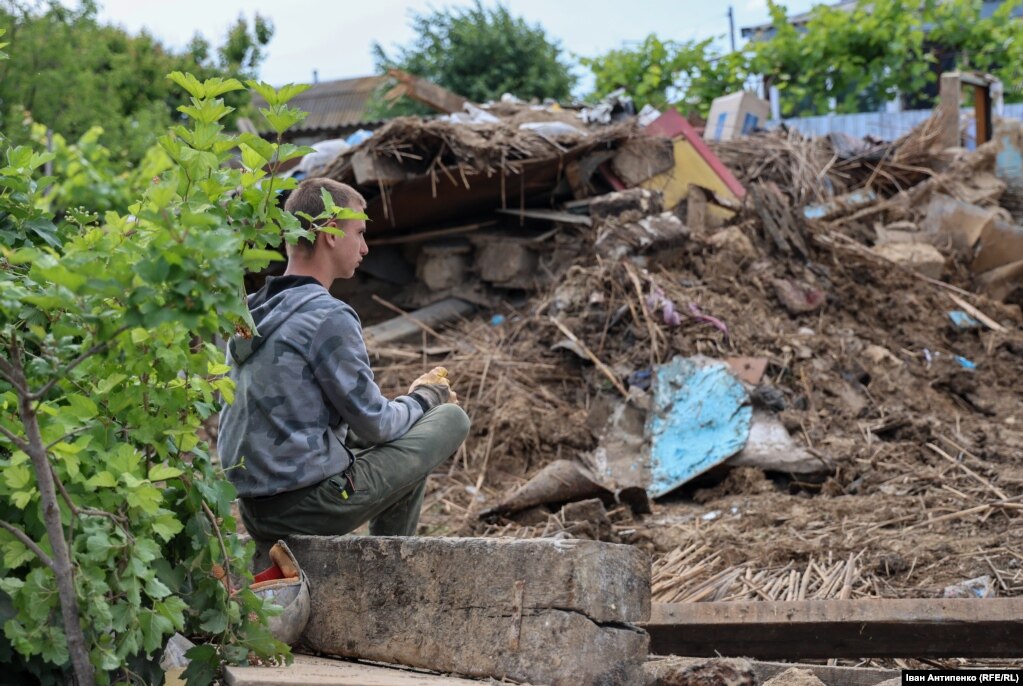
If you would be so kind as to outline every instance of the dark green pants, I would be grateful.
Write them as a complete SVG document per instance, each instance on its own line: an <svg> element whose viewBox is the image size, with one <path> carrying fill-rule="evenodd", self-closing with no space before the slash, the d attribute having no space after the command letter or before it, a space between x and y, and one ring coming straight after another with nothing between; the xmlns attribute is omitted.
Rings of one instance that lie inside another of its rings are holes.
<svg viewBox="0 0 1023 686"><path fill-rule="evenodd" d="M468 434L470 420L461 408L451 403L430 410L402 437L392 442L357 451L355 464L350 471L354 484L354 493L345 493L351 490L344 476L338 475L308 487L266 498L240 500L240 509L243 525L256 541L270 542L291 534L340 535L349 533L368 521L371 535L413 536L416 532L425 491L425 478L457 450Z"/></svg>

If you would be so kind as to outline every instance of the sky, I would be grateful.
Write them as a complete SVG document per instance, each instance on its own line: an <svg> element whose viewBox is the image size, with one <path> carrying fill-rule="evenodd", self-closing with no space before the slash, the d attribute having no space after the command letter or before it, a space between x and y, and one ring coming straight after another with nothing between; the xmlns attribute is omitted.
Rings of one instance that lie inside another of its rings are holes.
<svg viewBox="0 0 1023 686"><path fill-rule="evenodd" d="M197 31L215 45L221 44L228 29L241 14L250 19L257 13L271 20L276 29L260 71L260 78L274 85L312 81L314 69L322 81L374 74L371 45L378 41L387 51L415 40L408 21L413 13L429 13L432 9L470 6L472 0L440 0L433 2L413 2L406 0L337 0L329 1L297 0L171 0L100 0L100 19L136 33L145 29L171 48L182 49ZM681 41L717 37L721 48L728 49L728 3L711 0L505 0L504 5L531 25L538 24L571 55L592 57L655 33L660 39ZM742 45L740 27L764 23L767 19L767 0L736 0L733 4L737 44ZM792 14L805 11L817 3L812 0L782 0ZM586 87L586 72L580 67L576 73L583 79L577 91ZM484 6L493 7L496 0L483 0Z"/></svg>

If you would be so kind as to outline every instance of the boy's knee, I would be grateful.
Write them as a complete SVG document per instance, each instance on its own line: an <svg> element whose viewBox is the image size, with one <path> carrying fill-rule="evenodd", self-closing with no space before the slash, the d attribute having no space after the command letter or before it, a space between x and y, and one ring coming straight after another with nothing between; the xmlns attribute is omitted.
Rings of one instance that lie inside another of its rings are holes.
<svg viewBox="0 0 1023 686"><path fill-rule="evenodd" d="M460 444L468 435L470 427L470 421L467 415L463 409L457 405L446 403L431 409L427 414L434 417L443 425L445 434L453 437L457 437Z"/></svg>

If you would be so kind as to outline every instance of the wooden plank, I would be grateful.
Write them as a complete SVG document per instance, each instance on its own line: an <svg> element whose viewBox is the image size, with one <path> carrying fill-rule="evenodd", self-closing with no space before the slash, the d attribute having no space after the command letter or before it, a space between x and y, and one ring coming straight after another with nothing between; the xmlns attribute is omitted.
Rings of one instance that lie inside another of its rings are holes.
<svg viewBox="0 0 1023 686"><path fill-rule="evenodd" d="M401 244L426 241L436 238L468 233L496 225L496 220L491 220L458 226L420 232L393 237L367 240L367 244L371 247L376 246Z"/></svg>
<svg viewBox="0 0 1023 686"><path fill-rule="evenodd" d="M225 680L228 686L479 686L479 681L440 675L386 666L300 655L296 655L293 665L275 667L225 666Z"/></svg>
<svg viewBox="0 0 1023 686"><path fill-rule="evenodd" d="M900 677L901 670L860 667L849 667L799 663L785 663L758 661L753 661L753 670L759 684L763 684L770 679L794 667L810 671L828 686L874 686L888 680Z"/></svg>
<svg viewBox="0 0 1023 686"><path fill-rule="evenodd" d="M973 305L952 293L946 293L960 308L992 330L999 332L1007 332L1006 328L994 320L989 317Z"/></svg>
<svg viewBox="0 0 1023 686"><path fill-rule="evenodd" d="M987 599L876 599L776 602L719 602L652 605L651 621L644 626L650 635L652 653L694 656L744 656L765 659L804 659L885 657L944 658L1023 658L1023 598Z"/></svg>
<svg viewBox="0 0 1023 686"><path fill-rule="evenodd" d="M400 163L392 157L379 157L370 151L359 149L352 155L351 162L357 185L370 186L374 185L391 186L405 181L409 176Z"/></svg>
<svg viewBox="0 0 1023 686"><path fill-rule="evenodd" d="M471 314L475 310L476 306L458 298L447 298L438 302L410 313L377 324L364 329L364 336L367 348L371 353L375 346L394 342L420 333L426 327L435 327L446 322Z"/></svg>
<svg viewBox="0 0 1023 686"><path fill-rule="evenodd" d="M526 208L528 209L498 209L497 212L518 217L530 218L544 220L561 223L580 225L589 227L593 224L590 216L561 211L551 210Z"/></svg>
<svg viewBox="0 0 1023 686"><path fill-rule="evenodd" d="M960 118L961 84L959 72L951 73L943 73L940 78L938 111L941 118L941 132L936 142L946 148L960 146Z"/></svg>

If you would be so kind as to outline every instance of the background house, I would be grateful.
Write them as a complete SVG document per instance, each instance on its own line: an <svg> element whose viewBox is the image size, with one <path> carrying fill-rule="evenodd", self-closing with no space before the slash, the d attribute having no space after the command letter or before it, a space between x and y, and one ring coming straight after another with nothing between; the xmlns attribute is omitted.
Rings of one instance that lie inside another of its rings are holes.
<svg viewBox="0 0 1023 686"><path fill-rule="evenodd" d="M384 121L370 118L367 114L368 105L375 91L388 80L385 76L369 76L355 78L316 83L310 88L290 101L289 105L309 113L306 119L286 132L285 139L289 142L300 145L307 145L327 139L343 138L360 129L375 129ZM266 102L258 95L253 97L253 105L257 108L266 107ZM253 126L249 121L248 126Z"/></svg>

